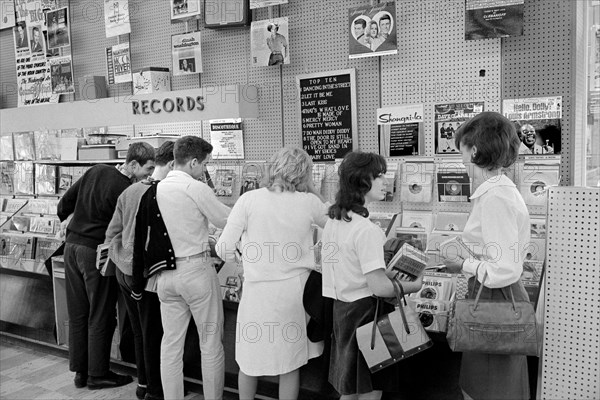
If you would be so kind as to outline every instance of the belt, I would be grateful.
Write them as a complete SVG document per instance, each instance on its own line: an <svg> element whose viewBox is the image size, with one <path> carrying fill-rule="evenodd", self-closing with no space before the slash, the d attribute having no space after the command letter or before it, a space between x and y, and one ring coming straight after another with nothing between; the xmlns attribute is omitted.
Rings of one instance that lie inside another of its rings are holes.
<svg viewBox="0 0 600 400"><path fill-rule="evenodd" d="M176 257L175 260L178 261L187 261L198 258L211 256L210 255L210 251L207 250L193 255L182 257Z"/></svg>

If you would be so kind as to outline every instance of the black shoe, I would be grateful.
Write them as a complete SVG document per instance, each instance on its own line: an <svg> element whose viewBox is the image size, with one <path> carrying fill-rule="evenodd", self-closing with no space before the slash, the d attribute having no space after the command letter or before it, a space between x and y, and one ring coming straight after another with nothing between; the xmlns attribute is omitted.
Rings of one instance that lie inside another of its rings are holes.
<svg viewBox="0 0 600 400"><path fill-rule="evenodd" d="M144 400L146 396L147 391L147 387L142 386L138 385L136 391L136 397L140 400Z"/></svg>
<svg viewBox="0 0 600 400"><path fill-rule="evenodd" d="M83 372L77 372L74 378L74 384L76 388L82 388L86 386L87 384L87 380L88 378L87 373Z"/></svg>
<svg viewBox="0 0 600 400"><path fill-rule="evenodd" d="M87 380L87 385L90 390L106 388L118 387L126 385L134 381L131 376L117 374L111 371L109 371L106 375L99 377L89 376Z"/></svg>

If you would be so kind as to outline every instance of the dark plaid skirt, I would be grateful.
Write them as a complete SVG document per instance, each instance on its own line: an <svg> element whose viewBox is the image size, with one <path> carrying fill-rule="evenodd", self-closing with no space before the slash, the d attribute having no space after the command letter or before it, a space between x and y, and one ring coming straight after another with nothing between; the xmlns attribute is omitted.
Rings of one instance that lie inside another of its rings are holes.
<svg viewBox="0 0 600 400"><path fill-rule="evenodd" d="M329 374L329 381L340 394L345 395L367 393L377 389L388 392L396 392L399 388L399 372L397 364L388 367L372 375L359 349L356 338L356 329L361 326L373 321L376 303L376 299L368 297L349 303L335 300L333 308L333 330ZM380 313L388 313L393 311L393 306L386 303Z"/></svg>

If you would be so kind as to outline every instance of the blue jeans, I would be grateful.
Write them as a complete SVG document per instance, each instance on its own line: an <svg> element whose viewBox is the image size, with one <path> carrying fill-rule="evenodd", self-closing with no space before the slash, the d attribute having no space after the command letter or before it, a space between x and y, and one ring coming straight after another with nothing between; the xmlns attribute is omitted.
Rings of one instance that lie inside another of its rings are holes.
<svg viewBox="0 0 600 400"><path fill-rule="evenodd" d="M189 260L176 262L176 270L161 271L158 280L158 294L161 304L161 314L164 333L161 346L161 374L165 400L184 399L183 374L183 354L186 334L191 315L193 316L198 331L201 355L201 365L204 396L207 400L222 399L224 384L224 351L222 342L223 328L223 309L220 286L215 269L210 261L205 258L198 258Z"/></svg>

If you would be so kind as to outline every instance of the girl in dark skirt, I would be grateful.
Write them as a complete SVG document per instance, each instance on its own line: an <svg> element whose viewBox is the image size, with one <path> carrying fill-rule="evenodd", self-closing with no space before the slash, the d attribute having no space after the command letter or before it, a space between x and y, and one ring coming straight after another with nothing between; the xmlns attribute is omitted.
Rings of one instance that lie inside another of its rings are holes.
<svg viewBox="0 0 600 400"><path fill-rule="evenodd" d="M341 399L379 399L384 391L397 391L399 374L395 367L389 367L375 374L371 374L356 342L356 328L373 321L375 310L375 296L394 297L394 291L392 281L395 277L386 273L383 248L386 239L382 230L368 219L368 212L365 206L368 202L384 200L386 194L384 174L386 170L385 158L373 153L352 152L347 154L339 168L340 189L336 196L336 201L329 211L329 218L324 229L322 240L323 295L334 299L333 314L333 331L329 377L329 381L341 395ZM406 293L415 292L421 288L422 280L401 283Z"/></svg>

